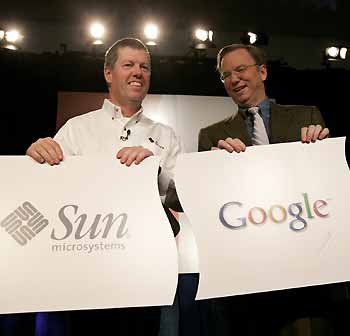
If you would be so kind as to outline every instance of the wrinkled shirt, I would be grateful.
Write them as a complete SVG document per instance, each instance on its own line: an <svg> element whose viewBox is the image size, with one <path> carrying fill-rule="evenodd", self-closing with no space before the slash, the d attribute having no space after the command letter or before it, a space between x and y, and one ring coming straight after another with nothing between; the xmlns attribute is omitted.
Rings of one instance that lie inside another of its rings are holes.
<svg viewBox="0 0 350 336"><path fill-rule="evenodd" d="M67 121L57 133L54 138L60 145L63 151L64 155L94 155L99 154L116 156L119 150L124 147L141 146L150 150L155 155L160 156L160 163L161 171L158 178L159 190L161 196L165 196L170 182L173 178L175 165L177 156L181 151L181 144L171 127L155 122L143 115L143 108L130 118L123 118L120 107L105 99L102 108L73 118Z"/></svg>

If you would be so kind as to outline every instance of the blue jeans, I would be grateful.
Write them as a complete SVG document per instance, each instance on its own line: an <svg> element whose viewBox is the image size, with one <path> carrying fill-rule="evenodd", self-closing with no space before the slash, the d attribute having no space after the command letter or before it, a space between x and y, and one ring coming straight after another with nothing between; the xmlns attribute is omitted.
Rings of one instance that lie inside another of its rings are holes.
<svg viewBox="0 0 350 336"><path fill-rule="evenodd" d="M197 292L199 277L199 273L192 273L188 274L179 274L178 285L174 305L161 308L161 319L159 336L208 336L210 328L210 301L208 300L195 301L195 297Z"/></svg>

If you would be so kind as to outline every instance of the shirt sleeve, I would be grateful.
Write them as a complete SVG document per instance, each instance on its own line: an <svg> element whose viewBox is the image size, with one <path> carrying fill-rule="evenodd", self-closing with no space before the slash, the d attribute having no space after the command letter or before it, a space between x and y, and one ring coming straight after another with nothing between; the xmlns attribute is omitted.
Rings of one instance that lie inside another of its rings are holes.
<svg viewBox="0 0 350 336"><path fill-rule="evenodd" d="M180 139L176 136L174 132L171 128L166 128L164 135L169 139L163 139L166 140L161 142L167 144L167 147L163 149L161 154L160 169L160 173L158 177L158 181L159 191L163 204L169 188L175 184L170 182L174 180L174 173L177 157L183 150L183 149ZM157 145L152 142L151 146ZM158 152L155 149L154 153Z"/></svg>
<svg viewBox="0 0 350 336"><path fill-rule="evenodd" d="M168 191L169 185L171 186L175 184L170 183L174 178L176 162L178 155L183 152L183 148L180 139L175 134L171 128L170 137L170 143L169 152L167 156L164 161L160 163L161 168L161 172L159 176L159 188L162 199L164 202L166 193Z"/></svg>
<svg viewBox="0 0 350 336"><path fill-rule="evenodd" d="M69 119L59 130L56 134L54 138L54 140L58 142L63 152L64 156L67 155L79 155L79 148L74 135L74 130L72 124L72 123Z"/></svg>

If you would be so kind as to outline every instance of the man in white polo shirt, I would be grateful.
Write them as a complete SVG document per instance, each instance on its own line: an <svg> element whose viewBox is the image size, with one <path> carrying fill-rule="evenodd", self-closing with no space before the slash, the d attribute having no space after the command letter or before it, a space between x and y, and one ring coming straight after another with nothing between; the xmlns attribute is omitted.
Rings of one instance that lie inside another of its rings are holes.
<svg viewBox="0 0 350 336"><path fill-rule="evenodd" d="M151 72L150 55L145 45L139 40L132 38L126 38L118 41L106 52L104 70L104 76L109 89L109 99L105 100L101 109L70 119L58 132L54 138L39 139L28 148L27 154L40 163L46 162L52 165L59 164L66 155L79 155L104 154L116 156L120 163L129 166L133 164L139 164L148 157L154 155L160 155L159 189L161 197L164 201L172 177L177 155L181 150L180 142L170 127L155 122L143 115L142 102L149 89ZM159 307L149 307L147 308L135 308L92 311L71 312L71 334L102 335L112 331L117 335L157 335L159 327ZM178 232L178 227L172 225L174 233Z"/></svg>
<svg viewBox="0 0 350 336"><path fill-rule="evenodd" d="M40 163L47 162L52 165L57 164L63 159L64 155L86 155L100 153L115 155L122 163L128 166L133 163L138 164L151 155L159 155L161 159L161 169L159 180L161 197L165 194L172 176L176 158L181 149L179 141L174 132L170 127L155 122L143 115L142 102L147 94L150 84L151 68L149 52L142 42L136 39L127 38L118 41L107 51L105 59L104 72L105 79L109 88L109 99L105 100L101 109L70 119L58 132L54 138L39 139L28 148L27 154Z"/></svg>

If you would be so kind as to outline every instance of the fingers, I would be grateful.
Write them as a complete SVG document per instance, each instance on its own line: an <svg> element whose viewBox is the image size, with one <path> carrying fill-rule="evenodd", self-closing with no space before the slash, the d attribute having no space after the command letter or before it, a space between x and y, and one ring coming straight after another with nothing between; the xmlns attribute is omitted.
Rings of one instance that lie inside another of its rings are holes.
<svg viewBox="0 0 350 336"><path fill-rule="evenodd" d="M224 140L219 140L217 146L220 149L224 149L229 152L232 153L233 151L233 149L231 145Z"/></svg>
<svg viewBox="0 0 350 336"><path fill-rule="evenodd" d="M307 143L314 142L317 140L321 140L329 136L329 129L327 128L322 129L322 125L308 125L310 126L301 128L301 140L303 143Z"/></svg>
<svg viewBox="0 0 350 336"><path fill-rule="evenodd" d="M316 125L314 128L313 134L309 135L311 136L311 141L314 142L319 138L320 133L322 130L322 126L320 125Z"/></svg>
<svg viewBox="0 0 350 336"><path fill-rule="evenodd" d="M134 147L125 147L118 151L117 156L117 157L120 161L121 164L125 164L129 167L133 162L137 164L141 163L144 159L150 156L155 155L151 151L141 146L136 146Z"/></svg>
<svg viewBox="0 0 350 336"><path fill-rule="evenodd" d="M330 133L329 129L328 128L324 128L321 132L318 138L321 140L327 138L328 138L328 137Z"/></svg>
<svg viewBox="0 0 350 336"><path fill-rule="evenodd" d="M63 154L62 150L60 146L56 141L51 138L45 138L43 139L39 139L35 142L27 149L26 154L31 157L36 161L40 163L48 162L51 165L59 164L63 159Z"/></svg>
<svg viewBox="0 0 350 336"><path fill-rule="evenodd" d="M139 164L140 163L146 158L153 155L153 153L149 150L147 149L145 149L139 153L136 157L135 162L135 164Z"/></svg>
<svg viewBox="0 0 350 336"><path fill-rule="evenodd" d="M314 125L310 125L307 130L306 137L306 142L309 143L312 139L313 135L315 131L315 127Z"/></svg>
<svg viewBox="0 0 350 336"><path fill-rule="evenodd" d="M302 143L305 143L307 140L307 133L308 129L307 127L303 127L302 129L301 127L301 139Z"/></svg>
<svg viewBox="0 0 350 336"><path fill-rule="evenodd" d="M229 137L230 138L226 138L226 140L219 140L218 143L218 148L223 149L231 153L234 152L241 153L239 152L244 152L246 148L245 144L239 139L237 138L233 139Z"/></svg>

